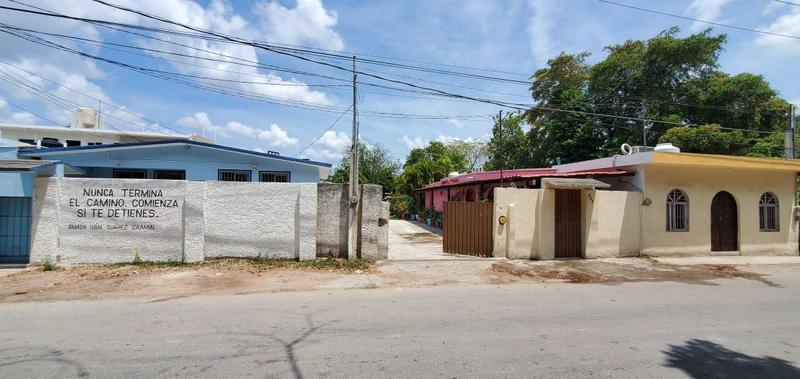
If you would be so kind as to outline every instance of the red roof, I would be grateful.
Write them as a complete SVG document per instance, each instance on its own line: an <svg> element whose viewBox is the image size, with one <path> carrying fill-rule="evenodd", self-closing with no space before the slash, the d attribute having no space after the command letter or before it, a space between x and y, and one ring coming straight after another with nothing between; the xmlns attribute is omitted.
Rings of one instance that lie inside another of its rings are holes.
<svg viewBox="0 0 800 379"><path fill-rule="evenodd" d="M553 168L537 168L533 169L525 169L503 170L503 180L530 179L545 177L566 177L599 176L607 176L622 175L627 173L626 171L608 168L609 169L600 169L580 171L564 173L557 173L557 170ZM437 182L426 185L423 189L455 186L483 182L500 181L500 170L497 171L488 171L465 174L453 177L444 178Z"/></svg>

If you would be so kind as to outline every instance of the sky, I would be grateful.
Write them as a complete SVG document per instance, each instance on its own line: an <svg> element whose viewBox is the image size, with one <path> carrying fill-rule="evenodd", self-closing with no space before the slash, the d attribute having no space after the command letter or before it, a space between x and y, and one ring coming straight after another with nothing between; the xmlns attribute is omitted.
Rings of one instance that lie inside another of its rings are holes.
<svg viewBox="0 0 800 379"><path fill-rule="evenodd" d="M224 145L338 163L350 142L352 91L349 61L319 58L339 68L321 65L250 46L176 36L157 35L158 40L84 22L0 10L0 24L51 34L36 34L84 56L27 41L6 33L0 33L0 122L67 126L77 105L99 108L106 128L202 135ZM277 1L107 0L111 2L199 28L245 39L305 48L429 68L513 79L510 83L358 63L359 71L461 95L530 105L528 85L521 83L558 53L591 52L590 63L604 59L604 47L631 39L646 39L676 25L683 36L706 29L708 24L635 10L593 0L549 0L505 1L465 0L351 1L289 0ZM365 76L360 78L357 105L361 135L367 142L385 147L400 161L411 148L425 145L430 141L487 140L492 124L491 116L504 109L496 105L384 88L372 84L409 88ZM750 72L763 75L783 98L800 105L800 76L797 69L800 58L800 39L768 35L716 26L712 33L727 33L729 40L720 58L721 70L731 73ZM800 37L800 6L772 0L617 0L617 2L697 19ZM32 5L56 13L141 26L181 29L88 0L0 0L0 6L21 7ZM181 82L165 80L85 55L180 74Z"/></svg>

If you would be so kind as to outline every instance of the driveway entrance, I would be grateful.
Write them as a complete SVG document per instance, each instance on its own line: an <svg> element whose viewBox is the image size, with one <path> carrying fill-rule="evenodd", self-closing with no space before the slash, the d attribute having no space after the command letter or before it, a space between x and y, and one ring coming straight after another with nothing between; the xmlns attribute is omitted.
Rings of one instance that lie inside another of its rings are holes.
<svg viewBox="0 0 800 379"><path fill-rule="evenodd" d="M447 254L443 252L443 246L442 231L420 223L402 220L389 220L389 250L388 254L389 260L435 260L458 259L468 259L469 257Z"/></svg>

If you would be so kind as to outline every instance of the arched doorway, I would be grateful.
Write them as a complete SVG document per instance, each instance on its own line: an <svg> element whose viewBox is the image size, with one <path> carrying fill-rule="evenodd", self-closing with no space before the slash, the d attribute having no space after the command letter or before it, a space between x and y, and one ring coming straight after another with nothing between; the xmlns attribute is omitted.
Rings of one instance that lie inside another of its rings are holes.
<svg viewBox="0 0 800 379"><path fill-rule="evenodd" d="M738 251L738 214L737 205L733 195L725 191L720 191L714 197L711 204L711 251Z"/></svg>

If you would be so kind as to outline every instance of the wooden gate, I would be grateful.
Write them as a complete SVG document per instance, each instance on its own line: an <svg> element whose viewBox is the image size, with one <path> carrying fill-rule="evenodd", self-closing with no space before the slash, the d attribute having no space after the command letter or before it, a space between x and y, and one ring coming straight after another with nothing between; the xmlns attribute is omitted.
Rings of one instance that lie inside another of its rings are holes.
<svg viewBox="0 0 800 379"><path fill-rule="evenodd" d="M555 258L578 258L582 256L581 247L582 242L581 233L581 190L567 190L559 189L555 191L554 250L554 254Z"/></svg>
<svg viewBox="0 0 800 379"><path fill-rule="evenodd" d="M447 253L487 257L491 257L493 249L493 238L492 227L493 203L469 202L444 202L444 211L443 251Z"/></svg>
<svg viewBox="0 0 800 379"><path fill-rule="evenodd" d="M711 208L711 251L738 251L738 214L736 201L731 194L725 191L721 191L715 195L712 201Z"/></svg>

